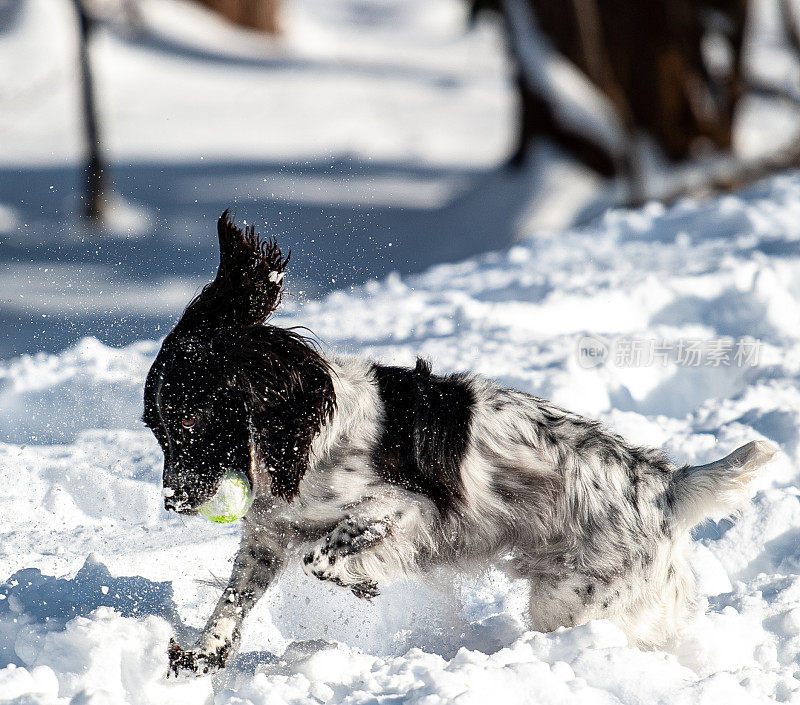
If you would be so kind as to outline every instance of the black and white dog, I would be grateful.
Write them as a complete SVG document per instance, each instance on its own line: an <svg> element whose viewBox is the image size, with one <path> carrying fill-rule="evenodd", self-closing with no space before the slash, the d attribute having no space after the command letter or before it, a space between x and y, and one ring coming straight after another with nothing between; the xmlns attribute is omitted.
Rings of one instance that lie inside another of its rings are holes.
<svg viewBox="0 0 800 705"><path fill-rule="evenodd" d="M633 446L595 422L563 410L548 402L470 374L436 376L423 360L412 369L323 355L297 332L263 324L279 303L287 262L274 241L263 242L252 228L238 229L225 212L217 224L222 258L216 278L191 303L164 342L146 380L143 417L163 448L165 507L189 514L214 494L226 470L245 470L255 499L243 522L241 544L230 580L198 642L191 650L170 645L170 672L208 673L223 666L236 647L243 618L276 578L291 552L302 551L305 572L368 599L378 595L378 585L399 575L419 574L436 565L483 566L502 559L503 568L530 581L530 627L544 631L606 617L619 624L633 644L651 648L671 644L694 609L695 587L686 555L690 529L707 517L731 515L748 500L748 484L775 450L763 441L753 441L722 460L704 466L675 468L660 451Z"/></svg>

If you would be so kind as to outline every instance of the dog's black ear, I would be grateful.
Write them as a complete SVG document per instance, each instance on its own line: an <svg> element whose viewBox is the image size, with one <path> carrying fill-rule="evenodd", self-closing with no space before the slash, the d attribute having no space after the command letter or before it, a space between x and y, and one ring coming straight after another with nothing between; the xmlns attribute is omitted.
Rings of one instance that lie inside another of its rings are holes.
<svg viewBox="0 0 800 705"><path fill-rule="evenodd" d="M256 448L266 471L270 474L272 494L289 501L298 493L299 484L309 465L312 442L333 415L336 403L331 370L326 362L305 338L293 332L270 326L256 326L220 331L213 345L226 358L229 382L243 393L251 417Z"/></svg>
<svg viewBox="0 0 800 705"><path fill-rule="evenodd" d="M262 324L280 303L283 282L289 255L284 257L273 237L263 241L252 226L247 226L243 229L236 227L227 209L218 220L218 231L220 250L220 263L216 277L188 306L176 328L185 331L193 329L209 329L238 326L250 326Z"/></svg>

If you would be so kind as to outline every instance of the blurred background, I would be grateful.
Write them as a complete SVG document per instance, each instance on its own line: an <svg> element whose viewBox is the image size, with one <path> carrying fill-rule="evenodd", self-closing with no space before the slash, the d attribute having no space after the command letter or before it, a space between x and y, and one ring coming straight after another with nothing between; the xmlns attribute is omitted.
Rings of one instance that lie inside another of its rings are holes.
<svg viewBox="0 0 800 705"><path fill-rule="evenodd" d="M211 0L0 0L0 359L39 350L58 351L89 334L112 346L165 335L188 300L216 270L215 220L225 207L295 253L289 289L297 300L462 258L566 227L585 227L609 208L723 192L797 165L800 153L800 8L789 0Z"/></svg>

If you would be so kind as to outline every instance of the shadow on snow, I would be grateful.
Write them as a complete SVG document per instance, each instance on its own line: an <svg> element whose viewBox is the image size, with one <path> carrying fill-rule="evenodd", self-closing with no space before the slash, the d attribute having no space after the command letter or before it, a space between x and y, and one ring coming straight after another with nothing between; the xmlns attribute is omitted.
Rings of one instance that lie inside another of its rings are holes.
<svg viewBox="0 0 800 705"><path fill-rule="evenodd" d="M166 282L178 280L194 292L214 275L218 258L215 221L224 208L231 208L239 222L255 223L263 234L275 234L283 247L292 251L289 289L303 298L385 277L391 271L407 274L510 245L533 186L530 173L512 174L499 170L471 171L429 168L424 166L343 160L286 164L275 162L204 162L196 164L114 164L110 171L121 210L112 206L111 227L93 230L76 219L82 171L74 167L0 169L0 203L10 206L14 221L0 231L0 266L19 277L0 287L0 325L6 334L0 344L0 358L43 349L59 350L88 334L116 346L138 339L163 337L188 301L162 296ZM46 281L48 276L55 278L52 290L41 291L39 304L25 299L26 282ZM147 303L130 306L123 291L134 286ZM69 293L84 287L84 303L70 304Z"/></svg>

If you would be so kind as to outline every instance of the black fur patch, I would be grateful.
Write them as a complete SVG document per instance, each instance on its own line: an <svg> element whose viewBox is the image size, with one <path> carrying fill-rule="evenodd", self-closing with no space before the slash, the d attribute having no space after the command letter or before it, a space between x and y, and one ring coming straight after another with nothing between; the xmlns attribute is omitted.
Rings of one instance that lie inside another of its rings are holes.
<svg viewBox="0 0 800 705"><path fill-rule="evenodd" d="M252 326L262 324L278 306L281 300L283 279L290 255L284 256L273 238L263 240L251 225L243 229L236 227L227 209L219 218L217 226L220 250L220 263L215 279L204 287L202 291L187 307L175 330L180 332L193 331L202 331L233 326Z"/></svg>
<svg viewBox="0 0 800 705"><path fill-rule="evenodd" d="M166 508L192 512L214 493L227 468L251 471L254 448L257 461L270 473L272 493L290 502L298 492L300 481L308 467L311 444L323 425L332 419L336 403L330 367L308 340L294 331L263 324L279 304L288 257L283 255L273 239L262 240L252 227L237 228L226 210L217 222L221 261L216 277L187 307L180 321L165 340L146 380L144 422L152 429L164 451L164 485L174 491L165 501ZM186 418L193 420L191 426L183 425Z"/></svg>
<svg viewBox="0 0 800 705"><path fill-rule="evenodd" d="M311 444L325 423L332 419L336 401L331 373L326 362L303 337L292 331L270 326L255 326L220 332L218 342L230 361L229 378L243 396L252 422L256 445L261 461L270 474L272 494L291 502L299 490L299 483L308 467Z"/></svg>
<svg viewBox="0 0 800 705"><path fill-rule="evenodd" d="M475 397L466 380L458 375L443 377L432 375L430 365L419 358L414 369L375 365L373 370L385 411L383 435L373 457L374 467L384 480L427 496L443 511L454 508L463 498L464 491L460 468L467 449Z"/></svg>

